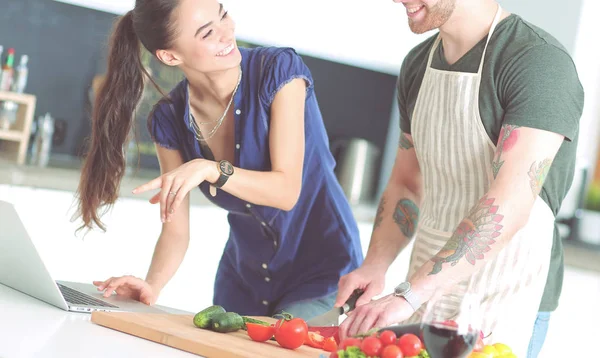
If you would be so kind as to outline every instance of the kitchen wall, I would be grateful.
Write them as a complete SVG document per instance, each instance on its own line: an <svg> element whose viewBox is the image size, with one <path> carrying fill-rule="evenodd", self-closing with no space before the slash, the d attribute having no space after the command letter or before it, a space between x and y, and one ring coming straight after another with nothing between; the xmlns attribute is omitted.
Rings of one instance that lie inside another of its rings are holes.
<svg viewBox="0 0 600 358"><path fill-rule="evenodd" d="M18 56L26 52L30 57L30 81L26 91L38 97L36 116L49 112L55 117L67 121L67 133L64 143L56 144L52 153L76 156L81 154L84 141L90 130L89 124L90 110L89 92L93 77L105 71L107 54L106 45L116 14L56 1L40 0L0 0L0 44L6 48L15 47ZM304 52L299 51L313 74L320 106L331 141L348 138L359 137L369 140L382 150L385 144L391 108L394 104L395 75L308 55ZM145 120L149 107L146 112L142 111L138 114L139 137L149 143L149 137L146 132ZM158 168L158 164L152 153L147 153L141 162L144 167ZM381 156L374 167L379 170ZM273 45L267 41L262 41L261 45ZM148 152L153 146L143 146ZM359 41L355 46L363 46ZM283 46L292 44L278 43Z"/></svg>
<svg viewBox="0 0 600 358"><path fill-rule="evenodd" d="M4 46L4 57L8 48L14 47L17 61L23 53L29 55L29 66L30 72L26 92L37 96L36 117L48 112L56 118L67 120L66 138L64 142L53 147L55 153L76 154L82 142L82 137L88 132L89 110L87 91L96 72L98 59L108 32L112 25L113 15L84 8L46 0L0 0L0 45Z"/></svg>
<svg viewBox="0 0 600 358"><path fill-rule="evenodd" d="M409 50L428 35L418 36L411 34L407 24L404 7L389 0L376 1L356 0L305 0L301 1L283 0L223 0L224 6L236 20L238 37L242 40L263 45L292 46L307 55L336 62L396 75L399 70L402 59ZM122 14L134 7L135 0L53 0L102 10L118 14Z"/></svg>
<svg viewBox="0 0 600 358"><path fill-rule="evenodd" d="M392 83L405 54L428 34L414 35L408 30L402 6L386 0L365 7L362 0L330 0L325 3L308 0L299 8L292 1L255 0L251 3L243 0L227 0L226 4L232 14L236 15L239 38L257 43L294 46L306 59L314 73L327 126L333 139L346 135L367 137L384 149L380 190L387 181L395 155L397 135L397 118ZM27 51L31 58L31 80L27 90L39 96L37 115L50 111L54 116L68 120L67 141L55 147L55 153L78 154L84 136L89 132L87 91L94 75L102 71L105 52L103 46L115 15L122 14L133 6L134 0L113 1L109 0L0 0L0 45L17 47L17 55ZM600 107L595 104L600 92L600 55L594 47L595 19L599 4L596 0L573 0L567 5L559 0L498 0L504 8L543 28L556 37L574 57L586 92L586 107L581 125L580 159L593 165L596 161ZM379 27L361 26L361 21L368 23L375 17ZM340 88L348 92L331 91L336 81L345 83ZM362 100L359 110L353 110L352 105ZM364 90L357 83L366 83ZM319 12L312 11L317 5ZM341 73L334 77L330 73ZM323 30L325 23L329 29Z"/></svg>
<svg viewBox="0 0 600 358"><path fill-rule="evenodd" d="M527 21L543 29L555 37L560 41L571 54L574 52L578 30L582 4L587 0L570 0L567 2L555 0L497 0L503 8L522 17Z"/></svg>
<svg viewBox="0 0 600 358"><path fill-rule="evenodd" d="M597 15L600 11L600 3L596 0L584 0L582 6L575 46L574 55L575 61L585 93L585 105L580 127L580 140L578 150L578 155L581 159L582 165L589 167L588 182L591 181L591 177L595 169L600 169L596 165L599 158L600 144L600 46L598 46L598 19Z"/></svg>

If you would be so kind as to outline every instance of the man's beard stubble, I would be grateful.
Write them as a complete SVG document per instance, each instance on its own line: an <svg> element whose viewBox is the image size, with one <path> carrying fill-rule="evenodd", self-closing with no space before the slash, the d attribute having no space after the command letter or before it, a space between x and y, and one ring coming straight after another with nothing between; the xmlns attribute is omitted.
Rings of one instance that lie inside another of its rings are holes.
<svg viewBox="0 0 600 358"><path fill-rule="evenodd" d="M453 12L456 4L456 0L442 0L432 8L426 8L427 13L423 21L415 23L409 18L408 20L411 31L416 34L421 34L440 27L447 21Z"/></svg>

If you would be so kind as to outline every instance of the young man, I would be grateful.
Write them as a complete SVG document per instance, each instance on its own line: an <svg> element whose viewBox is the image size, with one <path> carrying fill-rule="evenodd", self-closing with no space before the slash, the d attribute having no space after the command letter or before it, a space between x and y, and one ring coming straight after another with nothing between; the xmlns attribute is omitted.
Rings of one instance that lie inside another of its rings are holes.
<svg viewBox="0 0 600 358"><path fill-rule="evenodd" d="M399 322L419 322L426 303L438 287L453 285L453 293L464 294L468 285L482 297L483 331L492 335L485 341L507 343L519 357L536 357L544 341L550 312L557 308L563 278L563 251L554 219L573 179L579 124L584 96L573 61L564 48L550 35L513 14L503 11L495 0L393 0L406 7L411 30L417 34L439 28L437 33L413 49L404 60L398 82L401 133L395 166L381 201L368 252L362 267L340 279L337 306L341 305L355 288L366 289L357 309L341 324L341 335L345 336ZM385 271L414 235L415 239L407 281L399 285L394 293L369 303L372 297L383 291ZM447 309L458 310L456 302L447 300Z"/></svg>

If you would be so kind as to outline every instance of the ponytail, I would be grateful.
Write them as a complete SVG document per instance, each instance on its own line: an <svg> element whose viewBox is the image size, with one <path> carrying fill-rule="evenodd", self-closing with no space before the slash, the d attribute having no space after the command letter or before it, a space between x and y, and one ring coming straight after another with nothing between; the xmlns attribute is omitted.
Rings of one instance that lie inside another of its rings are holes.
<svg viewBox="0 0 600 358"><path fill-rule="evenodd" d="M77 194L79 201L78 215L82 217L83 223L81 230L85 227L91 229L94 222L100 229L106 230L97 211L101 208L109 209L117 199L121 180L124 175L126 167L124 147L132 127L136 108L142 96L144 88L144 75L149 76L142 64L140 42L134 28L132 11L128 11L116 24L110 40L107 72L104 80L96 96L92 116L92 130L90 147L83 166Z"/></svg>

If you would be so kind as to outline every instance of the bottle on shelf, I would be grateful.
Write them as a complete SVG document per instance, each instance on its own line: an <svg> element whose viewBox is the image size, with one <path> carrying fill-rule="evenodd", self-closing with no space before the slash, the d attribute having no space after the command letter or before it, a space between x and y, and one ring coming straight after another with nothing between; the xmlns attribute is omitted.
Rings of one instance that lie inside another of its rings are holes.
<svg viewBox="0 0 600 358"><path fill-rule="evenodd" d="M0 91L13 91L16 83L15 79L14 58L14 48L9 48L6 62L2 69L2 73L0 77ZM15 122L17 118L18 104L11 101L5 101L0 103L0 129L8 130ZM27 76L26 69L27 71L26 64L28 59L25 57L25 76Z"/></svg>
<svg viewBox="0 0 600 358"><path fill-rule="evenodd" d="M14 62L14 48L9 48L6 61L2 68L2 72L0 76L0 91L10 91L12 84L13 76L14 68L13 70Z"/></svg>
<svg viewBox="0 0 600 358"><path fill-rule="evenodd" d="M14 80L11 88L13 92L23 93L26 87L28 78L28 63L29 57L25 54L21 56L19 63L16 67L14 73Z"/></svg>
<svg viewBox="0 0 600 358"><path fill-rule="evenodd" d="M42 167L46 167L48 163L52 148L52 141L54 132L55 122L54 118L47 112L43 117L39 117L36 126L36 131L34 140L31 151L32 153L30 164Z"/></svg>

